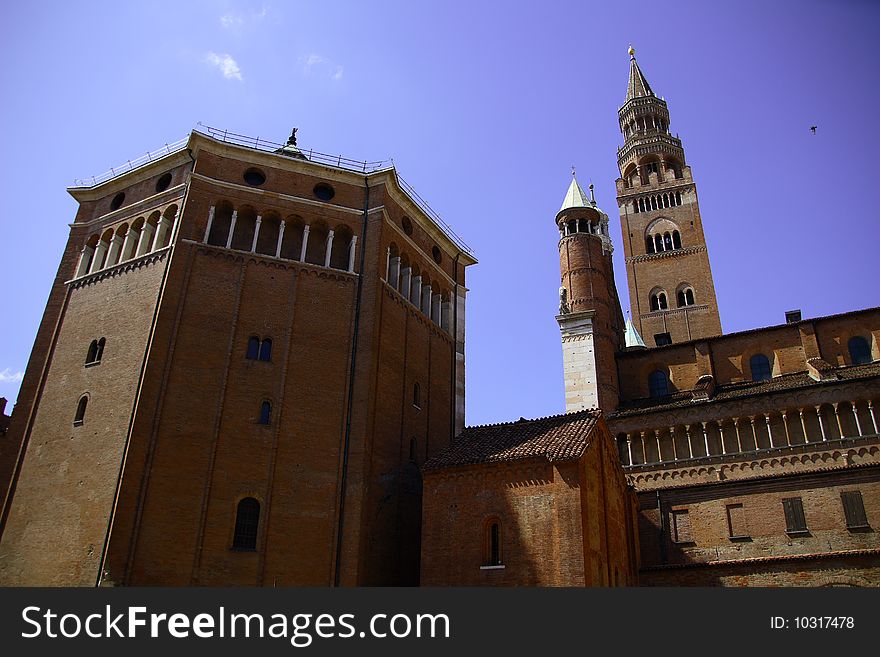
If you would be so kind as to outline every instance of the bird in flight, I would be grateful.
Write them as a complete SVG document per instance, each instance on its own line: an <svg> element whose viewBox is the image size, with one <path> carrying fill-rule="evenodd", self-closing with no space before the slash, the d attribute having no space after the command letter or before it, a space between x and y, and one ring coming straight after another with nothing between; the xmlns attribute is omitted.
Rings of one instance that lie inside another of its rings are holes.
<svg viewBox="0 0 880 657"><path fill-rule="evenodd" d="M818 127L814 125L810 127L812 134L816 134L817 128Z"/></svg>

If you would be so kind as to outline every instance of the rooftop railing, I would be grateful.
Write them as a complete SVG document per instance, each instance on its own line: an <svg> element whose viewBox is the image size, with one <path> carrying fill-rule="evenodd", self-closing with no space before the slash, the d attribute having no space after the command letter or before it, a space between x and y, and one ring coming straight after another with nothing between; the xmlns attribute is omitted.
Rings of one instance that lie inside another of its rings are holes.
<svg viewBox="0 0 880 657"><path fill-rule="evenodd" d="M415 190L412 186L399 175L392 159L373 161L362 161L303 148L294 147L309 161L359 173L370 173L385 169L393 170L400 186L412 199L462 251L474 256L473 251L464 241ZM89 187L97 185L146 165L158 159L184 149L189 140L188 136L163 147L92 177L74 180L74 187ZM276 152L290 146L258 137L252 137L208 126L198 122L194 131L219 141L266 152Z"/></svg>

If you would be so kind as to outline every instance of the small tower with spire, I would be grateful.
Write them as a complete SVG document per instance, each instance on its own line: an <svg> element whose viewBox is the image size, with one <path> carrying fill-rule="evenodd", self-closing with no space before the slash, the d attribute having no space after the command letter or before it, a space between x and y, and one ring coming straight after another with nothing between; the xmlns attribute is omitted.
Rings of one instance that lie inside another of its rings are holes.
<svg viewBox="0 0 880 657"><path fill-rule="evenodd" d="M625 141L617 154L620 177L617 181L617 195L624 245L633 328L652 347L721 334L721 324L694 180L680 139L669 131L670 117L666 101L656 95L637 62L634 49L629 46L630 69L625 102L618 112L620 129Z"/></svg>
<svg viewBox="0 0 880 657"><path fill-rule="evenodd" d="M622 346L623 321L614 279L612 261L612 246L608 230L608 216L597 206L591 184L589 197L578 182L572 169L572 179L556 218L556 226L559 232L560 274L560 311L557 317L562 339L566 412L598 407L608 413L618 405L618 388L615 354Z"/></svg>

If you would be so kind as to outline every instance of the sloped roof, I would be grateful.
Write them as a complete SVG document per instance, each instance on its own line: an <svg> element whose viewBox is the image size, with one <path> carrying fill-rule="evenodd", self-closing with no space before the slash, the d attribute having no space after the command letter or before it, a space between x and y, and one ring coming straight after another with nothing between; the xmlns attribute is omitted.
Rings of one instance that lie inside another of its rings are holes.
<svg viewBox="0 0 880 657"><path fill-rule="evenodd" d="M646 345L632 322L631 318L626 319L625 338L625 347L642 347L646 348Z"/></svg>
<svg viewBox="0 0 880 657"><path fill-rule="evenodd" d="M448 448L425 463L423 470L431 470L476 464L514 461L532 458L544 458L551 462L576 460L582 456L591 442L593 433L601 413L597 408L582 411L528 420L523 418L514 422L465 428Z"/></svg>
<svg viewBox="0 0 880 657"><path fill-rule="evenodd" d="M577 181L573 176L572 180L564 199L563 203L559 211L561 212L567 209L579 207L594 207L589 198Z"/></svg>
<svg viewBox="0 0 880 657"><path fill-rule="evenodd" d="M655 95L643 73L641 71L634 54L634 50L630 49L631 62L629 78L627 89L626 103L638 97L653 97Z"/></svg>

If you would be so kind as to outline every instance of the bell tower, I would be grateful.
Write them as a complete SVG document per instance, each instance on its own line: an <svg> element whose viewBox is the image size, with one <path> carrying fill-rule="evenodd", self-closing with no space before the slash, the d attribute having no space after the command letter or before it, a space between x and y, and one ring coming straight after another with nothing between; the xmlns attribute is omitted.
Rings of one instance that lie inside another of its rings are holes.
<svg viewBox="0 0 880 657"><path fill-rule="evenodd" d="M617 198L620 214L633 324L649 347L658 346L722 334L721 325L694 180L679 137L669 132L670 119L666 101L656 96L636 61L634 48L630 47L630 70L626 99L618 114L625 145L618 150L618 165L621 177L617 181Z"/></svg>
<svg viewBox="0 0 880 657"><path fill-rule="evenodd" d="M615 354L623 345L623 320L613 275L611 242L608 230L608 216L597 207L591 186L589 199L573 175L570 185L561 208L555 218L560 237L559 244L561 281L559 313L557 317L562 339L566 412L573 412L588 408L600 408L607 413L617 408L619 390Z"/></svg>

